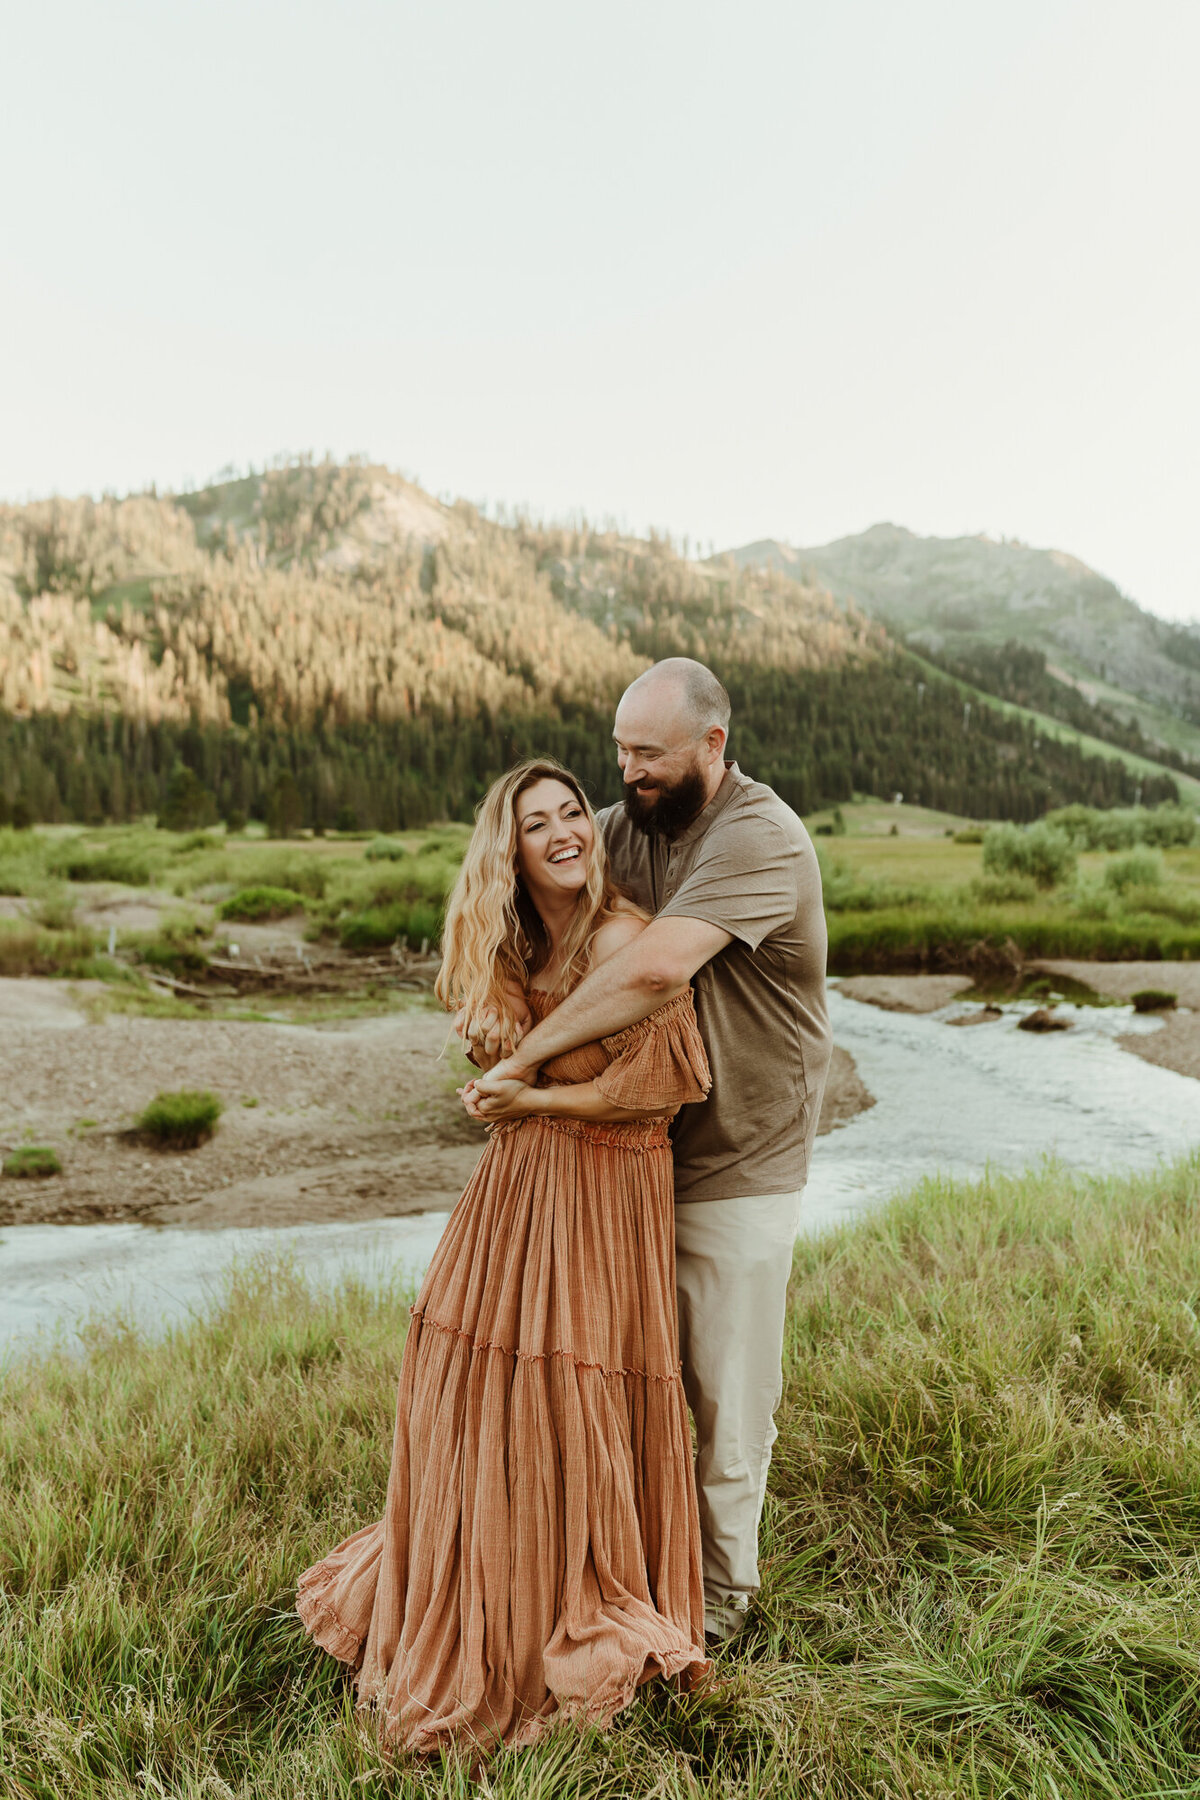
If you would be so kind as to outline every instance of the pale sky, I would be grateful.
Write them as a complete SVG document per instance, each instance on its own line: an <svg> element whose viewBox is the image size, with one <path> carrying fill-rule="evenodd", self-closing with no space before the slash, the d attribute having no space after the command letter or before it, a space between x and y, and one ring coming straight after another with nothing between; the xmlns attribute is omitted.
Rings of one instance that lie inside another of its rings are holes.
<svg viewBox="0 0 1200 1800"><path fill-rule="evenodd" d="M286 451L367 452L439 492L661 528L722 548L767 535L810 546L886 519L939 536L985 531L1073 551L1158 614L1200 620L1200 105L1200 0L604 0L440 0L7 1L0 10L5 78L0 124L0 496L185 484Z"/></svg>

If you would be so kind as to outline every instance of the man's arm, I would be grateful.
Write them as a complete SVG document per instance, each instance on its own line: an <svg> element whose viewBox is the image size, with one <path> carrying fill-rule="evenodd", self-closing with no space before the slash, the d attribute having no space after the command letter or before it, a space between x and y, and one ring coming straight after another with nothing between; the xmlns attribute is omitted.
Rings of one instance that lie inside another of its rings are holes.
<svg viewBox="0 0 1200 1800"><path fill-rule="evenodd" d="M546 1061L586 1042L612 1035L641 1020L663 1003L685 989L695 971L731 942L731 934L703 920L674 915L652 920L633 942L594 969L551 1014L524 1037L515 1053L476 1082L477 1090L486 1095L493 1080L531 1080Z"/></svg>

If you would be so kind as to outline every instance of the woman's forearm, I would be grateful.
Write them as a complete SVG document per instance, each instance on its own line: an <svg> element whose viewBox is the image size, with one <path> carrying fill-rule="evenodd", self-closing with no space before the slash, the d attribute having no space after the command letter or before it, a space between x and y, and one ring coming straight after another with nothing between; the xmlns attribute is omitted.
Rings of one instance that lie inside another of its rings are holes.
<svg viewBox="0 0 1200 1800"><path fill-rule="evenodd" d="M529 1113L543 1116L576 1118L591 1122L629 1122L652 1117L671 1118L679 1108L637 1109L615 1105L602 1094L594 1080L585 1083L567 1084L531 1089L528 1098Z"/></svg>

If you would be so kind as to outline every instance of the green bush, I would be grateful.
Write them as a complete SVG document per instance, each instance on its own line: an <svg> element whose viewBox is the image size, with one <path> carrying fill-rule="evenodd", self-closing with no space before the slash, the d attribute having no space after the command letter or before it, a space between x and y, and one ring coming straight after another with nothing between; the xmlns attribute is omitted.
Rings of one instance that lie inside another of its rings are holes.
<svg viewBox="0 0 1200 1800"><path fill-rule="evenodd" d="M220 918L255 922L282 918L305 910L305 901L302 895L292 889L262 885L242 889L221 904L218 910Z"/></svg>
<svg viewBox="0 0 1200 1800"><path fill-rule="evenodd" d="M137 1122L138 1131L164 1148L193 1148L212 1136L223 1108L219 1098L208 1090L180 1090L171 1092L160 1092L143 1111Z"/></svg>
<svg viewBox="0 0 1200 1800"><path fill-rule="evenodd" d="M338 936L343 948L358 950L383 948L402 940L411 948L418 948L423 941L437 942L441 928L442 912L440 907L422 899L369 908L347 915L338 921Z"/></svg>
<svg viewBox="0 0 1200 1800"><path fill-rule="evenodd" d="M47 878L47 864L48 840L40 834L3 827L0 831L0 895L21 896L36 893L44 888Z"/></svg>
<svg viewBox="0 0 1200 1800"><path fill-rule="evenodd" d="M222 885L236 889L264 886L290 890L317 900L325 893L330 877L329 860L297 847L244 848L239 845L224 845L194 856L172 872L172 885L176 893L182 895Z"/></svg>
<svg viewBox="0 0 1200 1800"><path fill-rule="evenodd" d="M61 1173L61 1161L52 1147L29 1145L14 1150L3 1161L3 1172L5 1176L22 1179L32 1179L49 1177Z"/></svg>
<svg viewBox="0 0 1200 1800"><path fill-rule="evenodd" d="M819 849L818 860L821 871L823 900L826 911L867 911L895 908L927 898L929 890L901 886L884 878L863 877L849 869L841 860L827 861Z"/></svg>
<svg viewBox="0 0 1200 1800"><path fill-rule="evenodd" d="M1186 846L1196 841L1200 826L1194 811L1180 804L1168 802L1154 809L1140 808L1099 809L1078 804L1056 809L1046 815L1046 823L1064 832L1078 848L1093 851L1122 851L1143 844L1165 848Z"/></svg>
<svg viewBox="0 0 1200 1800"><path fill-rule="evenodd" d="M1177 1004L1177 995L1172 991L1150 988L1135 991L1130 997L1136 1013L1142 1014L1162 1010L1174 1009Z"/></svg>
<svg viewBox="0 0 1200 1800"><path fill-rule="evenodd" d="M1075 871L1076 855L1069 835L1042 820L1024 829L1009 823L988 826L983 839L983 866L985 873L996 875L1018 874L1030 877L1040 889L1047 890L1067 881Z"/></svg>
<svg viewBox="0 0 1200 1800"><path fill-rule="evenodd" d="M1103 878L1107 885L1122 895L1134 887L1143 888L1160 885L1163 880L1163 865L1161 853L1151 849L1136 849L1109 862L1104 869Z"/></svg>
<svg viewBox="0 0 1200 1800"><path fill-rule="evenodd" d="M76 925L75 911L76 901L68 889L55 886L45 891L36 899L30 909L30 917L39 925L55 930L69 930Z"/></svg>
<svg viewBox="0 0 1200 1800"><path fill-rule="evenodd" d="M152 885L158 871L149 851L118 843L94 845L77 843L68 845L51 857L51 867L72 882L111 882L140 887Z"/></svg>
<svg viewBox="0 0 1200 1800"><path fill-rule="evenodd" d="M1078 875L1070 895L1070 903L1075 914L1082 919L1109 919L1120 904L1114 890L1097 877Z"/></svg>
<svg viewBox="0 0 1200 1800"><path fill-rule="evenodd" d="M65 931L41 927L30 921L0 918L0 976L68 976L81 979L94 972L89 965L97 950L96 937L91 931L79 926Z"/></svg>
<svg viewBox="0 0 1200 1800"><path fill-rule="evenodd" d="M1200 893L1177 884L1164 883L1127 888L1121 897L1124 910L1131 915L1137 913L1165 917L1186 925L1200 924Z"/></svg>
<svg viewBox="0 0 1200 1800"><path fill-rule="evenodd" d="M364 854L367 861L388 860L393 861L406 859L410 852L401 840L381 836L374 839L366 848Z"/></svg>
<svg viewBox="0 0 1200 1800"><path fill-rule="evenodd" d="M972 825L953 833L953 841L958 844L971 845L982 844L984 839L984 830L982 826Z"/></svg>
<svg viewBox="0 0 1200 1800"><path fill-rule="evenodd" d="M151 968L164 970L180 978L197 977L207 972L209 965L207 955L193 944L182 943L175 939L148 933L141 942L131 944L125 940L134 951L139 961Z"/></svg>
<svg viewBox="0 0 1200 1800"><path fill-rule="evenodd" d="M1038 893L1038 885L1030 875L1015 873L985 875L970 884L970 893L983 904L1023 903L1035 899Z"/></svg>

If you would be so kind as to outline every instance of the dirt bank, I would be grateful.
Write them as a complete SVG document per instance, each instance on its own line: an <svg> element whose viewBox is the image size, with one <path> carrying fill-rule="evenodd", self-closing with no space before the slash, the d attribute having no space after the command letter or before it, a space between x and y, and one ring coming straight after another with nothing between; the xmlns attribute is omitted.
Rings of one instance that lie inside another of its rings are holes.
<svg viewBox="0 0 1200 1800"><path fill-rule="evenodd" d="M893 976L865 974L838 978L830 983L849 998L877 1006L884 1010L921 1014L937 1011L974 985L974 978L968 974L902 974Z"/></svg>
<svg viewBox="0 0 1200 1800"><path fill-rule="evenodd" d="M1099 963L1063 959L1038 962L1037 969L1074 979L1113 999L1129 1000L1136 991L1152 988L1176 993L1178 1009L1164 1013L1162 1029L1149 1034L1125 1036L1119 1040L1123 1048L1155 1064L1200 1080L1200 963L1159 961Z"/></svg>
<svg viewBox="0 0 1200 1800"><path fill-rule="evenodd" d="M376 1017L309 1026L210 1019L182 1020L116 1015L89 1022L85 1003L94 985L30 979L0 981L0 1152L26 1141L54 1145L63 1163L63 1175L45 1180L0 1180L0 1225L121 1221L184 1227L279 1226L377 1218L452 1206L483 1147L483 1130L467 1118L454 1092L467 1067L453 1051L443 1056L448 1028L443 1014L421 1006ZM158 1153L129 1134L135 1117L157 1091L184 1087L212 1089L226 1106L214 1140L189 1153ZM828 1132L873 1103L846 1052L836 1052L820 1128Z"/></svg>
<svg viewBox="0 0 1200 1800"><path fill-rule="evenodd" d="M447 1206L458 1196L479 1152L482 1132L463 1112L453 1090L465 1066L452 1054L444 1058L445 1017L424 1008L324 1026L110 1016L90 1024L62 983L30 980L0 984L0 1141L6 1149L29 1140L55 1145L65 1170L58 1179L0 1182L0 1223L81 1222L117 1219L192 1226L269 1225L378 1217ZM159 1089L211 1088L226 1108L214 1140L189 1153L162 1153L128 1135L137 1114Z"/></svg>

